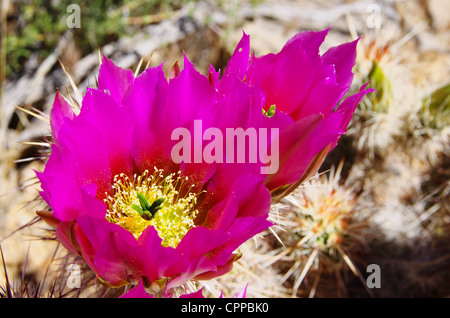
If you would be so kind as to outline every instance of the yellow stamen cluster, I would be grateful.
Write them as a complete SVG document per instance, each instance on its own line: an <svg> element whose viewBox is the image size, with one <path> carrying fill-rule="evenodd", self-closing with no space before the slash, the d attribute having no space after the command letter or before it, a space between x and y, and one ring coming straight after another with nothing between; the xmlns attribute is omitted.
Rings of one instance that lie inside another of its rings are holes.
<svg viewBox="0 0 450 318"><path fill-rule="evenodd" d="M147 170L141 175L134 175L132 180L123 173L115 176L113 182L113 195L107 195L104 201L107 206L106 220L112 223L119 225L133 234L135 238L139 238L143 231L150 225L154 226L162 240L162 246L166 246L176 247L187 232L194 227L194 220L198 213L195 207L198 195L190 191L194 185L190 186L185 196L180 196L180 191L183 187L184 183L188 181L188 177L180 178L180 172L165 175L163 170L155 168L154 174L150 174ZM145 220L133 206L139 206L140 202L137 193L141 193L150 204L161 197L165 199L160 208L150 220Z"/></svg>

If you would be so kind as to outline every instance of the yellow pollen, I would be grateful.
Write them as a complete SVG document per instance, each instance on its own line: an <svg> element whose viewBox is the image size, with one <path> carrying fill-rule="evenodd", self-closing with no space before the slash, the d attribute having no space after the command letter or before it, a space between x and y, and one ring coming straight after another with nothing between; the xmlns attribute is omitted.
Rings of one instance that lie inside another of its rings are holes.
<svg viewBox="0 0 450 318"><path fill-rule="evenodd" d="M162 246L170 246L175 248L187 232L194 227L194 220L198 213L195 207L198 195L190 191L195 185L190 186L185 196L181 197L179 191L188 180L188 177L180 178L180 172L165 175L164 171L155 167L154 173L150 175L147 170L141 175L134 175L132 180L124 173L114 176L113 185L113 196L106 194L106 198L104 201L107 206L106 220L112 223L119 225L133 234L135 238L139 238L143 231L149 226L154 226L162 240ZM149 220L144 219L133 206L140 206L140 202L138 192L151 204L158 199L165 198L160 207Z"/></svg>

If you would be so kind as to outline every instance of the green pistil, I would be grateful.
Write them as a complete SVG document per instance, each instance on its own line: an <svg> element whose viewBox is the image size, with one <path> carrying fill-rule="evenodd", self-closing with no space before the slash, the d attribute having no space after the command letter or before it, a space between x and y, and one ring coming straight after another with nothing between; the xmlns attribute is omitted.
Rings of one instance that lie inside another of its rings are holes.
<svg viewBox="0 0 450 318"><path fill-rule="evenodd" d="M267 111L266 112L263 108L262 111L263 115L264 115L269 118L273 117L275 113L276 107L276 106L275 104L271 105Z"/></svg>
<svg viewBox="0 0 450 318"><path fill-rule="evenodd" d="M142 218L146 220L150 220L153 218L157 211L163 208L162 204L165 200L165 198L163 197L156 199L151 205L142 193L137 193L137 196L139 200L141 206L139 206L135 204L132 205L132 208L140 214Z"/></svg>

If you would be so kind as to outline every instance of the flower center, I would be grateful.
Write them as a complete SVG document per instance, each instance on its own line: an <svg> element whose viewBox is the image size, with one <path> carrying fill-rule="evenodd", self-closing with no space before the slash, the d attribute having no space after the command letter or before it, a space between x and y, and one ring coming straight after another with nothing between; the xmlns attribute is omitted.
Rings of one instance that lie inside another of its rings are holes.
<svg viewBox="0 0 450 318"><path fill-rule="evenodd" d="M107 206L106 220L112 223L119 225L132 233L137 239L148 226L154 226L162 240L162 245L166 247L170 246L175 248L187 232L194 227L194 220L198 213L195 207L198 195L190 191L194 185L189 187L185 195L180 196L180 189L184 189L184 183L188 181L188 177L180 178L180 172L174 173L165 176L163 170L155 169L154 173L150 175L147 170L141 175L134 175L132 180L123 173L118 175L114 176L113 189L113 195L107 195L104 201Z"/></svg>

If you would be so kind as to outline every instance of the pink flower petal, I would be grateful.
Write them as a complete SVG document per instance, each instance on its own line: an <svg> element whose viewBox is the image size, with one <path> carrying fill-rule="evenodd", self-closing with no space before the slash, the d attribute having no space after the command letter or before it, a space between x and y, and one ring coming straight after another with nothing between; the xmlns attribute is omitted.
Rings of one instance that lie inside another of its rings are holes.
<svg viewBox="0 0 450 318"><path fill-rule="evenodd" d="M59 137L59 131L63 124L68 120L72 120L75 116L74 112L70 106L65 100L62 95L61 96L58 90L56 94L54 100L53 107L50 113L50 124L52 131L52 135L57 144L58 143Z"/></svg>
<svg viewBox="0 0 450 318"><path fill-rule="evenodd" d="M270 189L275 189L280 186L292 183L300 179L314 156L331 143L342 133L338 128L338 124L334 121L328 120L320 114L315 114L307 117L303 118L287 128L280 134L279 141L280 156L279 161L279 169L276 174L268 175L266 182L266 186Z"/></svg>
<svg viewBox="0 0 450 318"><path fill-rule="evenodd" d="M235 50L230 59L225 70L224 75L225 77L233 75L238 76L236 77L243 80L248 66L250 55L250 37L243 31L243 35Z"/></svg>
<svg viewBox="0 0 450 318"><path fill-rule="evenodd" d="M60 148L55 145L52 145L52 153L46 165L43 173L37 173L37 176L41 183L42 190L41 195L45 200L53 209L55 218L56 218L62 221L70 221L79 216L82 205L82 195L80 185L77 178L71 158L62 152ZM61 183L61 179L66 180Z"/></svg>
<svg viewBox="0 0 450 318"><path fill-rule="evenodd" d="M322 61L326 64L333 65L336 71L337 78L337 82L340 86L345 93L351 85L353 80L353 74L352 70L355 64L356 58L356 48L359 41L359 37L358 39L329 49L322 55Z"/></svg>
<svg viewBox="0 0 450 318"><path fill-rule="evenodd" d="M133 171L134 165L130 152L131 146L131 137L134 130L134 125L127 109L117 104L111 96L98 90L88 90L83 100L82 111L76 120L79 124L81 130L84 123L88 123L94 127L98 132L99 136L107 148L107 153L108 161L112 175L123 173L130 175Z"/></svg>
<svg viewBox="0 0 450 318"><path fill-rule="evenodd" d="M110 60L104 56L103 56L101 65L99 70L98 81L98 89L107 93L111 95L111 96L116 102L120 104L126 92L131 85L134 79L133 71L123 69L117 66Z"/></svg>
<svg viewBox="0 0 450 318"><path fill-rule="evenodd" d="M170 277L177 274L181 270L177 269L173 269L174 265L184 261L182 257L174 248L161 246L162 239L158 235L157 231L151 226L146 229L139 238L139 245L142 246L142 256L145 269L142 274L147 277L150 281L154 281L163 277ZM179 267L185 267L185 265Z"/></svg>

